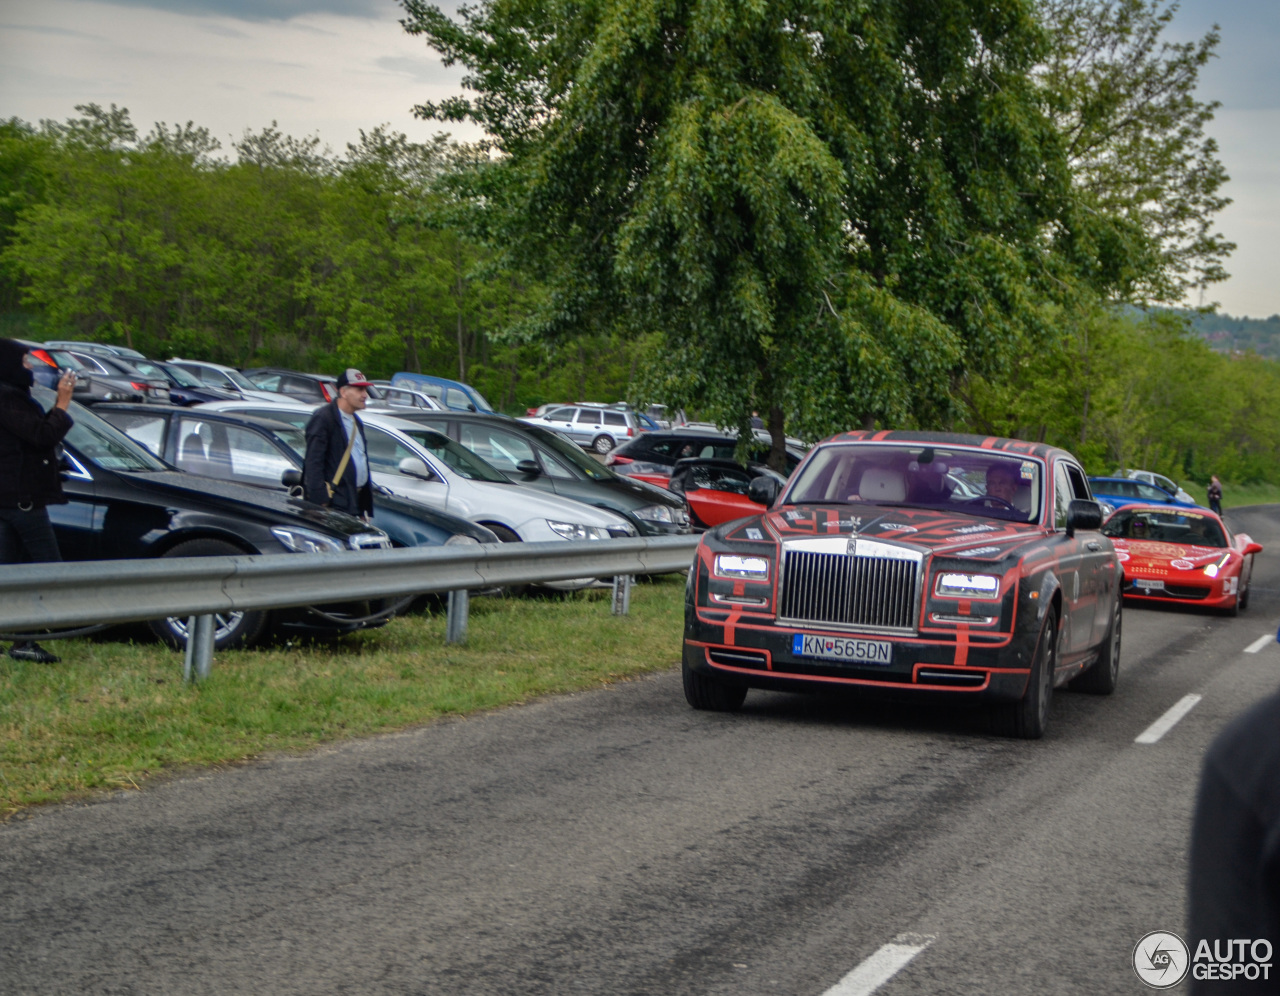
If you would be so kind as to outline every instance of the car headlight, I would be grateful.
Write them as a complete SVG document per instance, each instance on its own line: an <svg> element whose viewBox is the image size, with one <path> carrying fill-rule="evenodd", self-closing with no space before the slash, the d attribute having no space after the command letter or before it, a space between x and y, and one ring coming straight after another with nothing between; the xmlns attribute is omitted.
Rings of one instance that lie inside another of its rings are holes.
<svg viewBox="0 0 1280 996"><path fill-rule="evenodd" d="M1211 578L1216 578L1221 570L1228 562L1230 558L1230 553L1223 555L1219 560L1206 566L1203 570L1206 575Z"/></svg>
<svg viewBox="0 0 1280 996"><path fill-rule="evenodd" d="M999 598L1000 578L996 576L978 574L944 573L938 576L935 592L938 597L994 600Z"/></svg>
<svg viewBox="0 0 1280 996"><path fill-rule="evenodd" d="M475 545L480 545L479 541L470 535L459 533L453 535L445 541L444 546Z"/></svg>
<svg viewBox="0 0 1280 996"><path fill-rule="evenodd" d="M718 554L715 558L715 575L723 577L747 579L757 581L767 581L769 572L769 561L763 557L747 556L732 554Z"/></svg>
<svg viewBox="0 0 1280 996"><path fill-rule="evenodd" d="M340 541L320 533L293 526L277 526L271 528L271 533L284 547L292 552L305 553L341 552L346 549Z"/></svg>
<svg viewBox="0 0 1280 996"><path fill-rule="evenodd" d="M564 539L572 541L597 540L610 539L610 534L606 528L576 523L559 522L547 519L547 523L551 530Z"/></svg>
<svg viewBox="0 0 1280 996"><path fill-rule="evenodd" d="M673 515L673 509L669 506L656 504L637 509L634 514L639 519L656 522L671 523L676 521Z"/></svg>

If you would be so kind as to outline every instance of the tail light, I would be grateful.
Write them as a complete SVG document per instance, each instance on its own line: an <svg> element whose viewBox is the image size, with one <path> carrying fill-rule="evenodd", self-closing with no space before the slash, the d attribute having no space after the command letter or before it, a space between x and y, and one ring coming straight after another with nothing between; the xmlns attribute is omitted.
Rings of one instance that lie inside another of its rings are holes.
<svg viewBox="0 0 1280 996"><path fill-rule="evenodd" d="M627 429L627 433L626 433L628 437L633 437L635 433L634 427L628 426Z"/></svg>
<svg viewBox="0 0 1280 996"><path fill-rule="evenodd" d="M29 355L51 367L57 368L57 364L47 352L43 349L34 349L29 351Z"/></svg>
<svg viewBox="0 0 1280 996"><path fill-rule="evenodd" d="M606 458L605 463L610 466L620 464L628 464L633 462L632 458L618 455L615 453L610 453Z"/></svg>
<svg viewBox="0 0 1280 996"><path fill-rule="evenodd" d="M151 389L149 385L143 382L130 382L131 387L135 390L145 394L150 392Z"/></svg>
<svg viewBox="0 0 1280 996"><path fill-rule="evenodd" d="M325 402L331 402L333 399L329 389L326 383L322 382L320 384L322 395Z"/></svg>

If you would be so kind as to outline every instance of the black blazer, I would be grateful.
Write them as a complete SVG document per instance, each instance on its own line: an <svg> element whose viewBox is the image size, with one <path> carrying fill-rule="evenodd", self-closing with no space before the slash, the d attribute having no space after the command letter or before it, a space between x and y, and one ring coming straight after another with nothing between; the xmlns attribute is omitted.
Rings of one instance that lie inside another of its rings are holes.
<svg viewBox="0 0 1280 996"><path fill-rule="evenodd" d="M46 413L28 392L0 382L0 507L11 508L30 505L34 507L67 503L60 483L58 446L74 423L65 411L55 408Z"/></svg>
<svg viewBox="0 0 1280 996"><path fill-rule="evenodd" d="M372 476L363 488L356 488L355 450L331 500L326 485L336 474L347 445L347 439L336 401L316 409L306 427L306 450L303 475L304 497L309 501L353 514L373 514ZM365 442L366 464L368 448L364 428L359 416L354 415L355 424Z"/></svg>

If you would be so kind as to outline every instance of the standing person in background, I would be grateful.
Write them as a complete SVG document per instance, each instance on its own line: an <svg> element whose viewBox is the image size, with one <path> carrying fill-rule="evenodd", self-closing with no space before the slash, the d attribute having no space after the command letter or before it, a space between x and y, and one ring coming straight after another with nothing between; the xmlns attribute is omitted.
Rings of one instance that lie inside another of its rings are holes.
<svg viewBox="0 0 1280 996"><path fill-rule="evenodd" d="M76 373L67 370L58 382L55 406L46 413L30 393L33 379L25 347L9 339L0 339L0 565L62 560L47 510L49 504L66 504L59 471L58 446L74 423L67 411L75 385ZM59 658L30 640L13 644L8 653L13 659L43 663L58 663Z"/></svg>
<svg viewBox="0 0 1280 996"><path fill-rule="evenodd" d="M1220 515L1222 511L1221 507L1222 487L1218 477L1212 474L1210 483L1208 487L1208 497L1210 509L1215 513Z"/></svg>
<svg viewBox="0 0 1280 996"><path fill-rule="evenodd" d="M315 410L307 425L303 480L304 497L309 501L369 519L373 511L373 497L364 428L356 413L366 407L370 382L357 369L349 368L337 377L338 397L332 402Z"/></svg>

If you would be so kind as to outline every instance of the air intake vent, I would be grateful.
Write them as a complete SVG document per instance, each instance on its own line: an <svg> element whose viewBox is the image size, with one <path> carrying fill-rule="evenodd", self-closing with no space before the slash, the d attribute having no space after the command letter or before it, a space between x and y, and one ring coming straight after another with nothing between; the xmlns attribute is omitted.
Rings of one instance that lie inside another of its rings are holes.
<svg viewBox="0 0 1280 996"><path fill-rule="evenodd" d="M708 653L709 658L713 663L736 667L768 670L768 662L765 654L741 649L709 648Z"/></svg>

